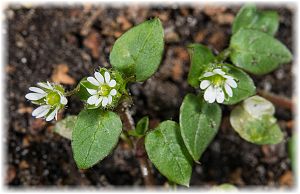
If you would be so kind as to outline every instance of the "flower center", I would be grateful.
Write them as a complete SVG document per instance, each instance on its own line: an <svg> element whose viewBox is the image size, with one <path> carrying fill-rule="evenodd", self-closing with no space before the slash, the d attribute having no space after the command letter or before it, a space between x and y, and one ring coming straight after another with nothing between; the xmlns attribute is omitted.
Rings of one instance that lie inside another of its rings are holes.
<svg viewBox="0 0 300 194"><path fill-rule="evenodd" d="M110 92L110 86L106 84L102 84L104 85L101 85L99 91L98 89L98 94L102 96L108 96Z"/></svg>
<svg viewBox="0 0 300 194"><path fill-rule="evenodd" d="M224 77L223 77L220 75L214 75L212 78L211 82L214 84L212 85L219 86L223 85L224 80L225 81Z"/></svg>
<svg viewBox="0 0 300 194"><path fill-rule="evenodd" d="M56 92L51 92L47 95L46 100L47 104L53 106L59 103L60 101L60 97L58 93Z"/></svg>

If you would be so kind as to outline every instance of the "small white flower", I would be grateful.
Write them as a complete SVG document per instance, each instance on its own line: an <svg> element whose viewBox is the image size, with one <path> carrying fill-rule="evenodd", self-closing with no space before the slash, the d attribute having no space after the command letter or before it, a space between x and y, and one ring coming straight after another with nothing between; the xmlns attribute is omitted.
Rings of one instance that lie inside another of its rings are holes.
<svg viewBox="0 0 300 194"><path fill-rule="evenodd" d="M106 107L106 106L111 104L113 100L113 96L117 95L117 90L114 88L117 84L115 80L111 78L109 72L105 71L104 76L99 72L94 72L94 77L88 77L87 80L92 84L98 88L96 89L88 89L87 87L87 90L92 96L89 97L87 101L88 104L98 106L101 102L102 107Z"/></svg>
<svg viewBox="0 0 300 194"><path fill-rule="evenodd" d="M57 121L57 117L58 111L66 105L68 101L66 97L64 95L64 91L62 87L58 85L50 84L49 82L45 83L40 82L36 84L40 87L30 87L29 90L33 92L31 92L25 95L25 98L32 101L34 104L38 104L41 105L32 112L32 116L39 118L45 117L46 121L50 121L54 119L54 116Z"/></svg>
<svg viewBox="0 0 300 194"><path fill-rule="evenodd" d="M202 75L203 79L200 83L200 89L205 90L204 94L204 98L206 102L212 103L216 101L219 103L223 103L225 99L225 95L232 97L233 95L232 88L236 88L237 84L233 77L226 74L223 70L218 68L219 69L215 69L211 72L206 72Z"/></svg>

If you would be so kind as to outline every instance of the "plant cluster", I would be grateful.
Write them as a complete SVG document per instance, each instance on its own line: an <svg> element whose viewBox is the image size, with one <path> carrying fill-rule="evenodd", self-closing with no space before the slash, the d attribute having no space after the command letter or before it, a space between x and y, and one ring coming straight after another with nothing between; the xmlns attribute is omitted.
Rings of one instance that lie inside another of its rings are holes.
<svg viewBox="0 0 300 194"><path fill-rule="evenodd" d="M149 20L132 28L122 35L115 43L110 54L111 69L99 68L92 76L83 78L74 90L66 92L62 86L54 83L44 82L37 83L38 87L29 87L30 92L25 97L40 106L31 113L37 118L45 117L47 121L57 118L58 111L64 108L68 101L66 97L74 94L84 102L85 108L77 115L68 116L57 123L55 129L58 133L72 141L71 145L77 166L81 169L88 169L100 161L112 151L122 136L130 140L135 139L145 139L144 143L147 154L150 160L159 171L170 181L177 184L188 186L191 177L193 162L198 163L199 159L218 131L222 118L222 110L220 104L227 105L235 105L230 115L230 122L234 130L245 140L257 144L276 144L283 140L283 135L274 116L275 110L272 103L261 97L256 95L256 88L252 79L248 74L263 75L273 71L281 65L289 62L293 59L290 51L279 41L274 37L279 25L279 15L273 11L258 11L254 5L246 5L240 10L235 19L232 28L232 34L228 48L215 56L212 51L203 45L195 43L188 46L191 64L187 82L197 90L197 94L187 94L184 99L180 108L180 116L179 123L169 120L161 122L155 129L149 129L149 118L145 117L140 120L135 127L130 130L122 130L122 123L119 113L114 111L126 101L131 101L127 89L129 83L143 82L156 72L162 58L164 47L164 33L162 25L158 18Z"/></svg>

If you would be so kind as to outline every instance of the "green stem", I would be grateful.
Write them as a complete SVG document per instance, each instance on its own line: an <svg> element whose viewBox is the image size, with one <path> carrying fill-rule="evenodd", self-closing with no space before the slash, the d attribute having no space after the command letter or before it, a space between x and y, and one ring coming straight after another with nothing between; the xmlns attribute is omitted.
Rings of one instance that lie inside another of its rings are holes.
<svg viewBox="0 0 300 194"><path fill-rule="evenodd" d="M229 47L225 49L216 56L216 62L222 62L226 60L229 56L231 51Z"/></svg>

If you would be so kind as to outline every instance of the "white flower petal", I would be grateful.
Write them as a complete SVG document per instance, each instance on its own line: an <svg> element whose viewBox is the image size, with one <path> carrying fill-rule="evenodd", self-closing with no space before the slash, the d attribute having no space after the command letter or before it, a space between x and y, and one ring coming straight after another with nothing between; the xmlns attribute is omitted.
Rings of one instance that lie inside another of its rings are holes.
<svg viewBox="0 0 300 194"><path fill-rule="evenodd" d="M218 74L221 75L225 75L225 72L220 69L214 69L213 72Z"/></svg>
<svg viewBox="0 0 300 194"><path fill-rule="evenodd" d="M95 104L95 106L98 106L102 100L103 98L104 97L99 97L101 98L98 98Z"/></svg>
<svg viewBox="0 0 300 194"><path fill-rule="evenodd" d="M204 98L207 102L212 103L215 101L216 97L216 88L215 90L214 86L210 85L212 86L210 86L206 89L204 94Z"/></svg>
<svg viewBox="0 0 300 194"><path fill-rule="evenodd" d="M206 80L202 80L204 81L201 81L200 86L200 88L204 90L205 89L210 85L210 81Z"/></svg>
<svg viewBox="0 0 300 194"><path fill-rule="evenodd" d="M49 88L53 89L53 88L49 81L47 81L47 84Z"/></svg>
<svg viewBox="0 0 300 194"><path fill-rule="evenodd" d="M36 118L40 118L46 115L50 110L50 106L47 107L49 108L44 109L41 113L36 116Z"/></svg>
<svg viewBox="0 0 300 194"><path fill-rule="evenodd" d="M228 79L227 78L226 83L233 88L236 88L237 87L237 83L232 79Z"/></svg>
<svg viewBox="0 0 300 194"><path fill-rule="evenodd" d="M108 104L111 104L112 102L112 96L110 94L108 97Z"/></svg>
<svg viewBox="0 0 300 194"><path fill-rule="evenodd" d="M47 93L45 91L37 87L30 87L29 90L34 92L42 94Z"/></svg>
<svg viewBox="0 0 300 194"><path fill-rule="evenodd" d="M110 74L107 72L104 73L105 81L107 84L110 82Z"/></svg>
<svg viewBox="0 0 300 194"><path fill-rule="evenodd" d="M100 84L94 77L88 77L87 80L88 81L94 85L97 86L101 85Z"/></svg>
<svg viewBox="0 0 300 194"><path fill-rule="evenodd" d="M50 121L53 120L56 115L58 111L58 107L50 113L46 118L46 121Z"/></svg>
<svg viewBox="0 0 300 194"><path fill-rule="evenodd" d="M108 103L108 98L107 97L103 97L102 104L103 108L104 106L105 108Z"/></svg>
<svg viewBox="0 0 300 194"><path fill-rule="evenodd" d="M62 105L66 105L68 101L66 97L62 95L60 95L60 102Z"/></svg>
<svg viewBox="0 0 300 194"><path fill-rule="evenodd" d="M112 89L110 92L111 97L112 96L115 96L117 93L116 89Z"/></svg>
<svg viewBox="0 0 300 194"><path fill-rule="evenodd" d="M211 72L207 72L203 74L203 77L209 77L215 75L215 73Z"/></svg>
<svg viewBox="0 0 300 194"><path fill-rule="evenodd" d="M230 79L234 79L232 76L228 75L223 75L224 78Z"/></svg>
<svg viewBox="0 0 300 194"><path fill-rule="evenodd" d="M220 88L219 87L216 91L216 101L219 103L223 103L225 98L225 96L223 90Z"/></svg>
<svg viewBox="0 0 300 194"><path fill-rule="evenodd" d="M116 81L115 80L111 80L108 85L111 87L117 86L116 85Z"/></svg>
<svg viewBox="0 0 300 194"><path fill-rule="evenodd" d="M233 96L231 87L230 87L226 82L224 86L226 92L230 98L231 97Z"/></svg>
<svg viewBox="0 0 300 194"><path fill-rule="evenodd" d="M40 106L37 108L32 112L32 116L34 116L34 117L40 114L47 109L51 108L50 107L49 105L44 105Z"/></svg>
<svg viewBox="0 0 300 194"><path fill-rule="evenodd" d="M96 95L92 95L94 96L89 97L87 101L87 103L91 105L95 104L98 99L98 96Z"/></svg>
<svg viewBox="0 0 300 194"><path fill-rule="evenodd" d="M95 72L94 75L96 79L97 79L99 83L103 84L104 83L104 79L102 75L98 72Z"/></svg>
<svg viewBox="0 0 300 194"><path fill-rule="evenodd" d="M86 88L88 92L92 95L93 95L97 94L97 90Z"/></svg>
<svg viewBox="0 0 300 194"><path fill-rule="evenodd" d="M41 87L52 90L53 89L51 85L49 87L47 84L40 82L36 84L39 85Z"/></svg>
<svg viewBox="0 0 300 194"><path fill-rule="evenodd" d="M46 96L47 94L46 93L42 94L36 93L29 93L25 95L25 97L26 99L34 101L34 100L38 100Z"/></svg>

